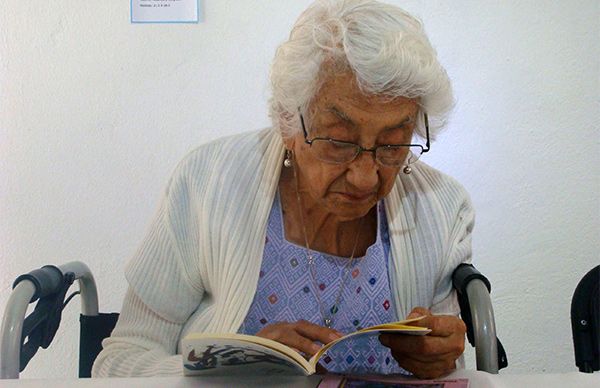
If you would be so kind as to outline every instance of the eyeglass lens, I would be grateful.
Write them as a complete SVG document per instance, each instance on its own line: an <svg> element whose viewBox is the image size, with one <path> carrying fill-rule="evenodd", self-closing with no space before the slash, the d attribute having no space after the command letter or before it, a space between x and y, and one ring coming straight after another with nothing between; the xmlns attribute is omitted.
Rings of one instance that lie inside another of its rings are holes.
<svg viewBox="0 0 600 388"><path fill-rule="evenodd" d="M314 139L312 142L312 148L317 158L325 162L340 164L349 162L355 159L361 151L358 145L327 139ZM391 146L386 146L378 147L375 152L375 158L380 164L390 166L399 166L406 162L414 163L422 153L422 147L418 146Z"/></svg>

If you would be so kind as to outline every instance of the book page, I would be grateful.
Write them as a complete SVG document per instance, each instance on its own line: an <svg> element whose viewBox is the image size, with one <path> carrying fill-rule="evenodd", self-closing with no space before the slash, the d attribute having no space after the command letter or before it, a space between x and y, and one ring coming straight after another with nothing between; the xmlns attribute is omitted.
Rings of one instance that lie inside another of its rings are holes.
<svg viewBox="0 0 600 388"><path fill-rule="evenodd" d="M377 336L381 333L386 332L408 335L425 335L431 332L430 329L422 327L407 325L410 323L417 322L425 317L418 317L412 319L372 326L360 330L346 335L336 340L329 343L321 348L309 361L313 368L316 368L316 365L321 357L329 350L338 344L350 338L360 336Z"/></svg>

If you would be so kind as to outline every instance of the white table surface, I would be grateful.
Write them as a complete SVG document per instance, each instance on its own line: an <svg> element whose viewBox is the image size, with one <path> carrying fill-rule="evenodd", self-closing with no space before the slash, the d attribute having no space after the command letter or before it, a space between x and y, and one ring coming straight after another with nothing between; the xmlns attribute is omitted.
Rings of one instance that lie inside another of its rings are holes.
<svg viewBox="0 0 600 388"><path fill-rule="evenodd" d="M212 377L170 377L136 378L86 379L38 379L0 380L0 387L39 388L64 388L75 387L96 388L100 387L123 388L156 388L171 387L175 388L208 387L259 387L263 388L278 387L304 388L315 387L321 379L319 376L301 377L268 376L224 377L210 376ZM575 372L560 374L548 374L518 375L504 374L492 375L485 372L466 370L458 370L446 378L467 378L470 382L470 388L561 388L565 387L586 388L600 388L600 373L590 374Z"/></svg>

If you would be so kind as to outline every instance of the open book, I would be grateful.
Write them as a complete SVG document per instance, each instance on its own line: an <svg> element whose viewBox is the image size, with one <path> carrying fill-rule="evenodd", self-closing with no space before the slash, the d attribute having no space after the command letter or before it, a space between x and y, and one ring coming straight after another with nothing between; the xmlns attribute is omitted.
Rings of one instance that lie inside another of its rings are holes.
<svg viewBox="0 0 600 388"><path fill-rule="evenodd" d="M188 335L182 341L184 375L213 374L223 375L238 374L291 374L310 375L315 373L317 364L323 355L338 344L350 338L356 338L360 336L376 336L384 332L412 335L425 335L432 331L426 328L410 325L424 317L418 317L413 319L389 323L368 327L344 336L323 346L313 357L307 360L297 351L283 344L266 338L232 333L226 334L196 333Z"/></svg>

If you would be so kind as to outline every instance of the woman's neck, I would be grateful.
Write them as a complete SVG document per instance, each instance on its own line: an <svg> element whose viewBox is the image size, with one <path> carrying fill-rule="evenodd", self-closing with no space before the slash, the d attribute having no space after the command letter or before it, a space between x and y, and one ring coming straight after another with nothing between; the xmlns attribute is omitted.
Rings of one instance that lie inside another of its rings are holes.
<svg viewBox="0 0 600 388"><path fill-rule="evenodd" d="M377 235L377 218L376 207L374 207L363 217L351 220L343 220L318 204L300 184L297 195L294 175L284 172L280 179L279 188L286 239L304 247L307 241L310 249L341 257L360 257L364 255L368 247L374 243Z"/></svg>

